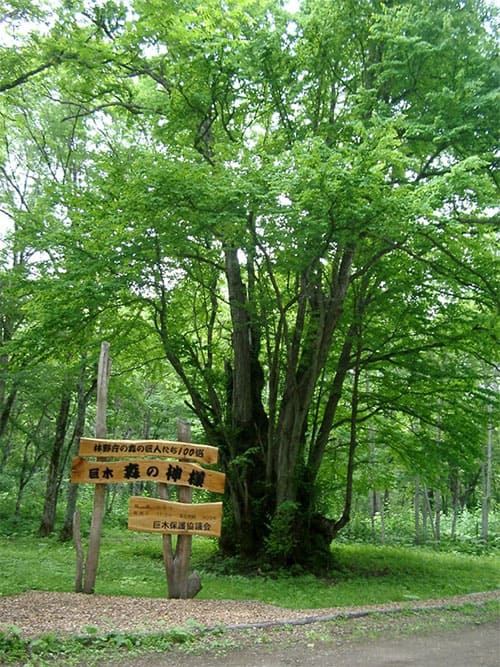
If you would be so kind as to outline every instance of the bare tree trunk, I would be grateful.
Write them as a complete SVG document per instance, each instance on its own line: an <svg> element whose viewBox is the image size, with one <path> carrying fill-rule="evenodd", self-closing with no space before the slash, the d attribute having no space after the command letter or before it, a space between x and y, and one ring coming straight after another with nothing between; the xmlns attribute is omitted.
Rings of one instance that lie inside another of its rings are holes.
<svg viewBox="0 0 500 667"><path fill-rule="evenodd" d="M442 500L441 491L438 489L434 489L434 501L435 507L434 528L433 533L436 544L440 544L441 532L441 522L442 504Z"/></svg>
<svg viewBox="0 0 500 667"><path fill-rule="evenodd" d="M376 506L377 508L377 496L376 492L373 488L368 490L369 502L369 508L370 518L371 532L372 540L376 540L376 535L375 518L377 511Z"/></svg>
<svg viewBox="0 0 500 667"><path fill-rule="evenodd" d="M368 433L370 457L370 464L369 468L371 472L370 479L372 487L369 491L370 509L370 516L372 537L375 541L376 537L376 517L380 512L380 494L376 491L375 473L376 460L375 443L375 430L373 424L370 424L368 428ZM366 391L369 392L369 380L367 376L366 385Z"/></svg>
<svg viewBox="0 0 500 667"><path fill-rule="evenodd" d="M89 594L94 592L99 557L100 543L105 506L106 494L106 484L96 484L94 495L94 502L88 549L87 557L85 565L85 572L83 592ZM101 345L98 372L97 395L97 406L95 436L99 438L106 437L106 413L108 388L111 366L111 360L109 356L109 343L104 341Z"/></svg>
<svg viewBox="0 0 500 667"><path fill-rule="evenodd" d="M414 512L415 534L415 544L418 545L421 543L420 513L420 481L418 475L415 479L414 504Z"/></svg>
<svg viewBox="0 0 500 667"><path fill-rule="evenodd" d="M355 459L355 453L357 446L357 425L359 401L359 383L361 368L360 370L361 347L358 339L358 348L356 354L356 362L354 370L354 377L351 398L350 436L346 483L343 512L341 516L332 526L332 539L349 522L351 513L354 481Z"/></svg>
<svg viewBox="0 0 500 667"><path fill-rule="evenodd" d="M69 412L71 401L71 391L68 381L63 384L61 400L56 425L56 430L51 455L47 476L44 507L39 532L40 536L46 536L50 534L54 531L59 487L59 477L61 460L68 424Z"/></svg>
<svg viewBox="0 0 500 667"><path fill-rule="evenodd" d="M19 518L23 498L25 489L28 483L32 477L36 469L37 463L42 459L42 454L38 453L34 462L28 462L29 454L29 448L32 443L28 436L24 445L22 462L20 468L19 474L18 489L14 513L15 519Z"/></svg>
<svg viewBox="0 0 500 667"><path fill-rule="evenodd" d="M388 491L386 490L381 500L380 507L380 527L381 543L384 545L386 541L386 523L385 518L386 506L388 506Z"/></svg>
<svg viewBox="0 0 500 667"><path fill-rule="evenodd" d="M75 456L78 452L79 442L84 433L86 411L90 397L95 388L97 381L94 380L89 390L85 393L85 383L86 361L84 357L81 365L77 388L77 414L72 439ZM74 534L73 518L76 508L79 485L69 483L68 487L65 519L59 537L61 541L70 540Z"/></svg>
<svg viewBox="0 0 500 667"><path fill-rule="evenodd" d="M433 538L436 543L436 528L433 516L431 504L429 495L430 491L427 487L424 487L424 510L423 510L425 538L427 538L427 523L430 522Z"/></svg>
<svg viewBox="0 0 500 667"><path fill-rule="evenodd" d="M492 458L493 432L492 407L489 406L488 434L484 457L482 465L482 513L481 530L482 540L487 544L489 533L489 516L491 499L492 485Z"/></svg>
<svg viewBox="0 0 500 667"><path fill-rule="evenodd" d="M452 497L452 520L450 532L450 538L455 541L456 535L456 529L460 507L460 484L459 473L456 469L452 471L451 487Z"/></svg>
<svg viewBox="0 0 500 667"><path fill-rule="evenodd" d="M234 534L229 540L238 542L242 551L250 555L255 552L255 545L262 538L256 527L265 517L256 518L256 514L260 505L262 513L263 481L258 474L251 472L265 469L264 443L268 432L268 418L262 402L263 372L259 358L260 340L256 314L252 321L248 304L248 291L243 281L237 248L225 247L225 268L232 325L233 359L226 364L229 412L228 430L231 434L227 440L226 463L240 459L241 465L228 468L227 483L234 520L233 525Z"/></svg>
<svg viewBox="0 0 500 667"><path fill-rule="evenodd" d="M307 419L312 404L317 383L331 347L332 340L343 311L349 280L354 251L353 247L340 252L332 270L328 293L322 287L320 271L314 279L306 272L302 277L301 297L299 305L287 363L285 384L277 422L276 432L279 436L273 446L275 450L275 485L276 507L286 501L296 500L298 487L298 467L301 463L306 439ZM362 304L356 304L356 308L362 308ZM307 319L308 309L311 313Z"/></svg>
<svg viewBox="0 0 500 667"><path fill-rule="evenodd" d="M441 536L441 522L442 500L440 488L434 489L435 517L434 538L436 543L439 544ZM437 430L436 437L436 444L438 451L441 446L441 398L438 401Z"/></svg>
<svg viewBox="0 0 500 667"><path fill-rule="evenodd" d="M2 437L6 430L9 422L9 418L11 414L13 408L17 393L17 388L13 388L2 405L0 413L0 437Z"/></svg>

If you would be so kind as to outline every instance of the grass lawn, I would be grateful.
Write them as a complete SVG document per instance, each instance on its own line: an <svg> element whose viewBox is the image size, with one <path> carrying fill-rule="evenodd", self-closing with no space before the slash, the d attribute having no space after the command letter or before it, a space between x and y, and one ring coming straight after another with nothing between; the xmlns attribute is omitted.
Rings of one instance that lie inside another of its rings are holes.
<svg viewBox="0 0 500 667"><path fill-rule="evenodd" d="M328 578L320 578L308 573L291 577L285 573L256 573L252 575L219 574L208 564L216 549L215 542L202 538L194 538L192 566L200 571L203 587L197 598L216 599L253 599L290 608L313 608L357 605L436 598L500 588L500 556L475 556L436 551L422 548L380 547L361 544L340 544L333 547L335 568ZM105 531L102 538L99 569L95 592L99 594L155 597L166 597L166 579L162 559L161 540L157 535L136 534L114 528ZM62 544L55 539L39 538L31 536L0 537L0 595L13 594L27 590L74 591L75 551L72 543Z"/></svg>

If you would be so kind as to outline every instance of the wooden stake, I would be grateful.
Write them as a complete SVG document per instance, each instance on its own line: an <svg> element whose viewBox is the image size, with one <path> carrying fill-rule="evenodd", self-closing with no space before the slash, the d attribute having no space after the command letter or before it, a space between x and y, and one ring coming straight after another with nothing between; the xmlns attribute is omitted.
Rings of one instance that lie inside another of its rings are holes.
<svg viewBox="0 0 500 667"><path fill-rule="evenodd" d="M95 490L91 525L87 558L85 568L85 575L83 592L89 594L94 592L99 556L100 544L105 507L106 491L106 485L96 485ZM102 341L98 369L97 400L95 435L98 438L106 438L107 395L111 368L111 360L109 356L109 342Z"/></svg>
<svg viewBox="0 0 500 667"><path fill-rule="evenodd" d="M172 536L168 534L163 534L163 554L167 580L168 598L175 598L186 599L195 597L202 587L199 575L196 571L189 576L189 564L192 547L192 535L178 535L174 555L172 545ZM188 423L178 420L178 441L183 442L191 442L191 429ZM192 488L180 486L178 494L179 503L192 503ZM168 493L167 484L159 484L160 499L168 499Z"/></svg>

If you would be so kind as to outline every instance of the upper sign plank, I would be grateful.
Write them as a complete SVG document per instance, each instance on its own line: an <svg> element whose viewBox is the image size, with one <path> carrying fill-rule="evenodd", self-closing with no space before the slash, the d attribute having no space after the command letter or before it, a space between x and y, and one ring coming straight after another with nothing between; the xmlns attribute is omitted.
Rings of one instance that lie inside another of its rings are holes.
<svg viewBox="0 0 500 667"><path fill-rule="evenodd" d="M218 448L206 445L190 443L175 442L163 440L118 440L94 438L80 438L79 455L103 458L131 457L136 458L149 457L191 460L209 464L217 464L218 456Z"/></svg>

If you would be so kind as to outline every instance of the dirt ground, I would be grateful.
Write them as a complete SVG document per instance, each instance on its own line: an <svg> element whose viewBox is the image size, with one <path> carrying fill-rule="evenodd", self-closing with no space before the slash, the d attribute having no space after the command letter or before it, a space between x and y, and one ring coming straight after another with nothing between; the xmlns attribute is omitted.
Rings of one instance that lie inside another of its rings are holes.
<svg viewBox="0 0 500 667"><path fill-rule="evenodd" d="M171 653L119 661L120 667L165 667L170 664L179 667L198 667L201 663L205 667L302 667L309 665L316 667L461 667L500 667L500 623L467 627L459 632L442 632L428 635L386 639L331 641L298 641L292 643L236 648L223 655L195 655L175 653L175 658Z"/></svg>
<svg viewBox="0 0 500 667"><path fill-rule="evenodd" d="M103 663L101 667L196 667L201 664L205 667L303 667L308 665L318 667L500 667L500 616L493 610L488 615L481 610L483 601L498 599L498 591L485 597L473 596L467 601L456 598L457 606L418 606L407 610L381 609L381 613L366 614L364 608L351 608L348 616L302 623L299 619L296 625L277 625L225 631L219 636L207 635L205 639L193 646L180 646L166 653L126 659L121 659L119 663Z"/></svg>
<svg viewBox="0 0 500 667"><path fill-rule="evenodd" d="M342 607L318 609L287 609L256 601L230 600L205 600L201 599L177 600L161 598L140 598L124 596L88 595L80 593L29 591L16 595L0 596L0 631L15 626L24 637L34 637L49 633L59 635L97 635L109 633L152 632L156 633L174 628L194 629L192 627L236 629L243 632L246 628L290 626L296 628L345 618L364 618L378 614L389 616L398 612L410 612L416 610L439 610L450 606L477 605L493 600L500 600L500 590L438 599L388 603L361 607Z"/></svg>
<svg viewBox="0 0 500 667"><path fill-rule="evenodd" d="M122 654L118 663L114 657L98 663L100 667L199 667L275 667L288 666L340 667L345 666L401 667L412 665L431 667L500 667L500 619L491 603L500 599L500 590L441 599L361 607L306 610L289 610L253 601L209 600L170 600L31 591L18 595L0 597L0 630L15 626L24 637L36 637L48 632L60 636L136 632L149 634L184 628L197 638L161 653ZM54 665L65 664L54 659Z"/></svg>

